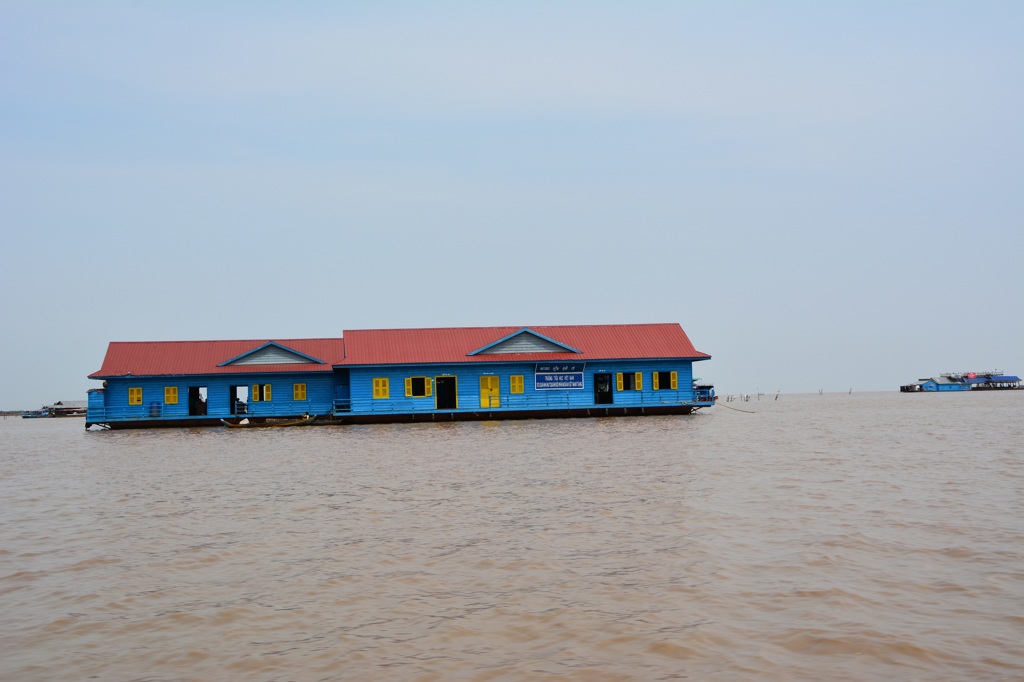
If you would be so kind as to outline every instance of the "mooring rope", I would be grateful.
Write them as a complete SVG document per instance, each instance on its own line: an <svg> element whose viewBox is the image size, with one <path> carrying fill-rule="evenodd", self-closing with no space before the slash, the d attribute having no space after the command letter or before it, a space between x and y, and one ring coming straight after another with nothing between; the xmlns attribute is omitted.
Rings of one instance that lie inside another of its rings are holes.
<svg viewBox="0 0 1024 682"><path fill-rule="evenodd" d="M737 411L751 414L755 414L757 412L744 410L737 408L732 407L728 405L720 404L722 403L716 400L716 407L723 407Z"/></svg>

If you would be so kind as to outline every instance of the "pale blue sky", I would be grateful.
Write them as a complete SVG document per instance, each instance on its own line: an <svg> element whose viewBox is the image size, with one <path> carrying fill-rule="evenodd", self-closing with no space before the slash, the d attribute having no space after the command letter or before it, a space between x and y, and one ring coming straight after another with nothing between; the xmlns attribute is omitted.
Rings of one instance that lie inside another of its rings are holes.
<svg viewBox="0 0 1024 682"><path fill-rule="evenodd" d="M0 408L30 408L59 399L82 399L110 341L337 336L346 328L680 322L698 348L714 356L697 371L724 392L894 390L903 382L945 371L994 368L1024 374L1024 236L1024 2L554 2L536 3L0 2L0 315Z"/></svg>

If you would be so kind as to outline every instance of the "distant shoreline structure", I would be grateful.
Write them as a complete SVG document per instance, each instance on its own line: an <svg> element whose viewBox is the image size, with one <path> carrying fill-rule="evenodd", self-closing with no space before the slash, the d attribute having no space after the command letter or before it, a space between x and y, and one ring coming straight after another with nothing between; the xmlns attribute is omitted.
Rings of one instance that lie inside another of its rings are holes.
<svg viewBox="0 0 1024 682"><path fill-rule="evenodd" d="M1008 390L1019 390L1024 389L1018 376L1004 374L998 370L994 371L945 373L936 377L920 379L916 382L900 386L900 392L907 393Z"/></svg>
<svg viewBox="0 0 1024 682"><path fill-rule="evenodd" d="M31 410L21 411L17 413L24 418L53 418L76 417L82 417L86 416L87 408L87 401L58 401L51 405L45 405L37 410Z"/></svg>

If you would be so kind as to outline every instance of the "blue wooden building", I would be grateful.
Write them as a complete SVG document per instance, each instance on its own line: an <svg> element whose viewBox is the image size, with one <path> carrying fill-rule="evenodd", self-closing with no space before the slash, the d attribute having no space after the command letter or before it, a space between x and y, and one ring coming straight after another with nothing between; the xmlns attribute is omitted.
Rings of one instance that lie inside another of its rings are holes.
<svg viewBox="0 0 1024 682"><path fill-rule="evenodd" d="M341 338L168 342L111 342L101 368L89 376L105 385L89 392L87 424L117 428L217 424L244 419L252 423L315 414L319 423L351 423L653 414L685 414L714 404L714 388L694 386L692 364L711 357L696 350L679 324L664 324L454 328L346 331Z"/></svg>

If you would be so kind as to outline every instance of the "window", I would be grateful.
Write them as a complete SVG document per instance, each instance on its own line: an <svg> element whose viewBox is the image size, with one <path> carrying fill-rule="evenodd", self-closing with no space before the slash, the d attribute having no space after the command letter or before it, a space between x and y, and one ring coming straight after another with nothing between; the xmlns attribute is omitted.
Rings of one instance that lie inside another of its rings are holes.
<svg viewBox="0 0 1024 682"><path fill-rule="evenodd" d="M616 387L618 391L638 390L642 390L642 372L628 373L619 372L616 376Z"/></svg>
<svg viewBox="0 0 1024 682"><path fill-rule="evenodd" d="M510 393L515 394L524 394L524 375L510 375Z"/></svg>
<svg viewBox="0 0 1024 682"><path fill-rule="evenodd" d="M295 383L293 386L293 401L305 401L307 398L307 389L305 383Z"/></svg>
<svg viewBox="0 0 1024 682"><path fill-rule="evenodd" d="M432 395L432 383L430 378L424 377L409 377L405 379L405 395L408 397L428 397Z"/></svg>
<svg viewBox="0 0 1024 682"><path fill-rule="evenodd" d="M656 371L652 373L652 386L653 390L659 390L670 389L674 390L678 388L678 383L677 372Z"/></svg>
<svg viewBox="0 0 1024 682"><path fill-rule="evenodd" d="M267 384L261 385L255 383L252 387L251 398L253 402L267 401L271 401L271 385Z"/></svg>
<svg viewBox="0 0 1024 682"><path fill-rule="evenodd" d="M373 378L373 399L385 399L389 398L389 378Z"/></svg>
<svg viewBox="0 0 1024 682"><path fill-rule="evenodd" d="M164 390L164 403L168 405L178 404L178 386L166 386Z"/></svg>
<svg viewBox="0 0 1024 682"><path fill-rule="evenodd" d="M142 387L129 387L128 392L128 405L142 405Z"/></svg>

